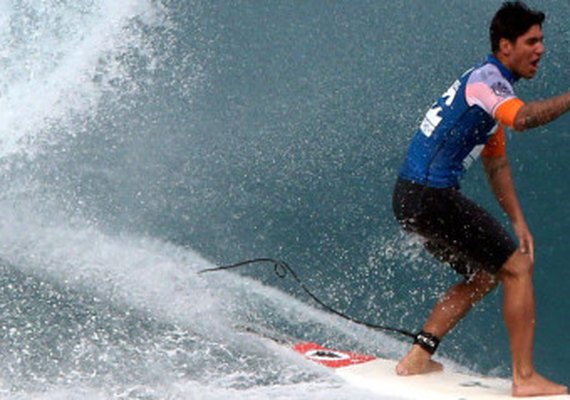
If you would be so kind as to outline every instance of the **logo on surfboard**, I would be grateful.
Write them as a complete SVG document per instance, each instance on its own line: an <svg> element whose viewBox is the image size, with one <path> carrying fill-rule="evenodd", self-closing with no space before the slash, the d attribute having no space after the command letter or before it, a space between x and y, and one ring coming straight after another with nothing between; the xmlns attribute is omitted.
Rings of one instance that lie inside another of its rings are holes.
<svg viewBox="0 0 570 400"><path fill-rule="evenodd" d="M315 343L309 342L294 344L293 349L297 352L303 354L306 358L323 365L332 368L340 368L352 365L359 364L374 360L376 358L372 356L326 348Z"/></svg>

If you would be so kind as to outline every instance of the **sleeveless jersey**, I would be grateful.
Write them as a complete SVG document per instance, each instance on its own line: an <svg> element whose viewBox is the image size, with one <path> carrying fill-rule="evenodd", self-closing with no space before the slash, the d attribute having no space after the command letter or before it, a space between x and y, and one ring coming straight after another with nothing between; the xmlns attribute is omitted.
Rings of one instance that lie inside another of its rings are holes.
<svg viewBox="0 0 570 400"><path fill-rule="evenodd" d="M433 105L426 115L413 137L400 173L401 178L435 188L457 187L466 170L479 155L485 146L493 136L505 135L497 122L495 113L502 104L515 97L513 86L517 79L499 60L490 54L485 61L464 73Z"/></svg>

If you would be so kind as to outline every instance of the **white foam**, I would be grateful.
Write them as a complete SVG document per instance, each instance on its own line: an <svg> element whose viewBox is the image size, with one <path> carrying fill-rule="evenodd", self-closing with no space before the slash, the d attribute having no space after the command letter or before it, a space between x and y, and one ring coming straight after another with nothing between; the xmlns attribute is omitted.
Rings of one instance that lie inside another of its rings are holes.
<svg viewBox="0 0 570 400"><path fill-rule="evenodd" d="M372 338L372 334L303 303L273 288L264 286L253 280L228 273L200 276L195 272L213 265L194 251L152 239L123 236L109 236L88 225L66 223L57 218L48 219L34 214L32 210L13 209L11 205L0 203L0 213L5 216L0 224L0 258L25 273L78 290L90 292L118 306L133 307L150 314L154 317L189 329L208 339L195 351L227 353L230 360L252 364L235 376L234 366L225 370L223 359L213 360L211 374L196 383L191 379L164 383L168 388L150 385L143 390L155 393L165 390L175 398L180 395L182 399L200 392L205 399L234 398L240 399L287 398L306 398L307 392L314 398L341 398L350 390L329 370L313 366L286 348L252 336L241 334L232 327L245 314L265 309L294 324L321 323L331 330L359 336L364 341ZM80 398L100 398L100 392L79 391L56 387L52 394L31 398ZM255 366L258 362L263 367L258 371ZM268 366L275 371L263 371Z"/></svg>
<svg viewBox="0 0 570 400"><path fill-rule="evenodd" d="M0 11L0 62L3 71L0 80L0 130L2 134L0 145L0 157L23 152L29 155L34 153L34 144L55 120L59 123L75 114L93 112L104 87L95 79L102 70L111 75L116 72L115 60L109 55L126 46L132 46L136 38L134 33L126 29L135 17L148 17L152 12L153 8L149 1L129 0L120 1L101 0L77 2L72 6L51 2L28 3L10 6L3 1Z"/></svg>

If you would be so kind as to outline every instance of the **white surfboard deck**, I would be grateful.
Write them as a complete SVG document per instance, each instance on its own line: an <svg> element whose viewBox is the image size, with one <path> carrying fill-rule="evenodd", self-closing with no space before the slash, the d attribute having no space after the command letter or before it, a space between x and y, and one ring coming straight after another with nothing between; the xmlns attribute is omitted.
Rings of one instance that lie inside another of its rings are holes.
<svg viewBox="0 0 570 400"><path fill-rule="evenodd" d="M354 386L366 389L387 397L420 400L501 400L514 399L511 395L511 381L506 379L472 375L450 371L435 372L430 374L402 377L395 373L396 361L326 348L310 341L294 344L293 349L312 361L333 369L341 377ZM535 400L570 400L570 394L559 396L540 396L527 398Z"/></svg>

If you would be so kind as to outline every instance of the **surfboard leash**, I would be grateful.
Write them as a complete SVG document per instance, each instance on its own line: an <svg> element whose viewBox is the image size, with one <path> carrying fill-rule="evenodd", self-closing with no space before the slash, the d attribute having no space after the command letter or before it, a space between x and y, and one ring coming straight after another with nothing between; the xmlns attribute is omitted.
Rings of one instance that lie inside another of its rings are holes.
<svg viewBox="0 0 570 400"><path fill-rule="evenodd" d="M395 328L371 323L357 319L347 314L337 310L326 304L313 294L296 273L287 263L281 260L277 260L272 258L258 258L242 261L234 264L204 269L198 272L199 274L240 268L249 265L263 263L272 263L274 266L274 271L277 276L282 279L289 274L298 284L304 292L318 304L327 311L352 322L369 328L403 335L411 338L417 341L418 333L413 333L403 329Z"/></svg>

